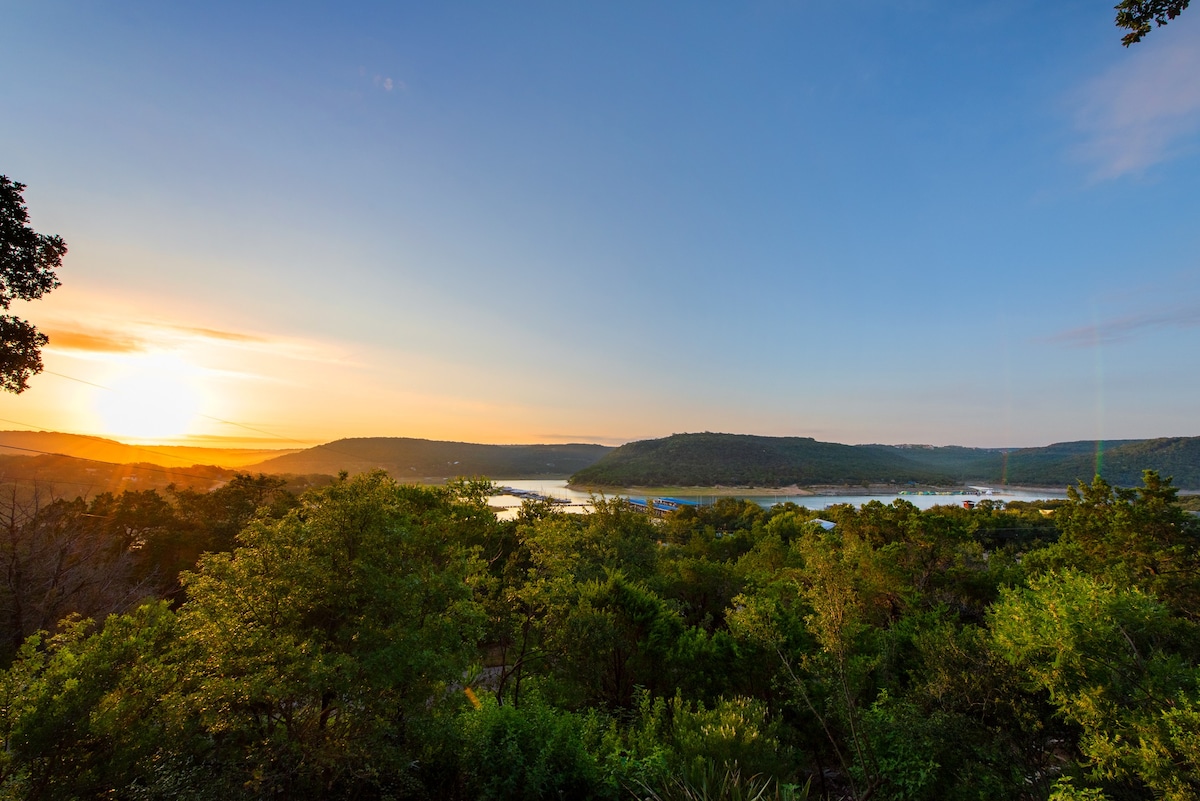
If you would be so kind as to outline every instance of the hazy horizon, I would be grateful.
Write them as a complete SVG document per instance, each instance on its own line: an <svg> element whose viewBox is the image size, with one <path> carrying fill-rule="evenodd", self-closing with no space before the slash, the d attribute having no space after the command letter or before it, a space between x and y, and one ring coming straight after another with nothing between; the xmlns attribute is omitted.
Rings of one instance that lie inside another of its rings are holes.
<svg viewBox="0 0 1200 801"><path fill-rule="evenodd" d="M358 435L313 442L306 444L296 441L286 444L277 440L256 441L213 437L203 438L143 439L91 433L21 429L0 430L0 435L11 433L40 433L101 438L133 447L160 447L241 451L296 451L319 447L346 439L412 439L485 445L540 445L585 444L615 447L638 440L626 440L611 442L576 440L569 442L516 442L430 438L399 434L375 435ZM1036 448L1069 442L1115 442L1119 439L1107 440L1058 440L1009 446L995 445L963 445L959 443L938 444L915 442L845 442L815 438L819 441L850 445L877 445L889 447L935 448L942 447L965 447L990 450ZM682 431L648 439L659 439L675 435L692 434L723 434L773 437L802 436L798 435L776 435L729 431ZM1164 439L1185 438L1197 435L1181 434L1149 439ZM1136 440L1144 438L1120 438L1120 440Z"/></svg>

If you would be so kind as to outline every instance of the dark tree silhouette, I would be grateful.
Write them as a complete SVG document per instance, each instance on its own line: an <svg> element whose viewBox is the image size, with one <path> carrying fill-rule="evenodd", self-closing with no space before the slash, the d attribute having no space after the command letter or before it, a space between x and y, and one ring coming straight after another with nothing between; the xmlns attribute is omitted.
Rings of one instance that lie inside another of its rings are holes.
<svg viewBox="0 0 1200 801"><path fill-rule="evenodd" d="M1128 46L1141 40L1152 29L1151 21L1162 27L1174 19L1188 7L1190 0L1123 0L1115 6L1117 27L1131 31L1122 38L1122 45Z"/></svg>
<svg viewBox="0 0 1200 801"><path fill-rule="evenodd" d="M0 308L7 311L14 300L34 300L61 285L55 273L68 249L60 236L38 234L28 224L28 213L23 198L24 185L0 174ZM11 315L0 315L0 388L18 394L27 388L29 377L42 371L41 349L49 340L30 323Z"/></svg>

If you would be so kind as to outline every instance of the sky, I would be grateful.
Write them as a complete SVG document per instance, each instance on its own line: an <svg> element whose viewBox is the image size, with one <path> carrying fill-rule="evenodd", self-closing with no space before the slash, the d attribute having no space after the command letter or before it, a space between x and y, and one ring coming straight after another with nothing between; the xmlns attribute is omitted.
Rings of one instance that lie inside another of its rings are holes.
<svg viewBox="0 0 1200 801"><path fill-rule="evenodd" d="M50 336L42 372L22 395L0 395L0 427L96 434L132 441L285 448L359 436L406 436L493 443L623 442L698 430L816 438L823 441L1021 447L1069 440L1200 436L1200 9L1123 48L1109 2L874 0L764 2L192 3L19 0L6 4L0 42L8 66L0 83L0 173L23 183L33 227L63 237L70 248L53 294L12 308Z"/></svg>

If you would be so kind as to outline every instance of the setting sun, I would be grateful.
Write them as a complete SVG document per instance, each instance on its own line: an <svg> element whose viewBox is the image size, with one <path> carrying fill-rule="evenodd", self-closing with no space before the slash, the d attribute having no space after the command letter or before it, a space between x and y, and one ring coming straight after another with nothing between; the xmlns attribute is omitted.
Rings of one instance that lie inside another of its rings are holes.
<svg viewBox="0 0 1200 801"><path fill-rule="evenodd" d="M177 356L166 354L153 354L124 360L116 373L105 384L111 390L96 397L95 409L105 433L112 436L144 440L173 439L186 436L199 415L200 397L199 370Z"/></svg>

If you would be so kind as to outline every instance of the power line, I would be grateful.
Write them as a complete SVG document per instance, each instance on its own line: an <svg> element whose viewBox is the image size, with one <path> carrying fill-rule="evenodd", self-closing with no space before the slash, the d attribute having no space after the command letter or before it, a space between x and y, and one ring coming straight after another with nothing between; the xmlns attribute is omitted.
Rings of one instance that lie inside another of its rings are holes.
<svg viewBox="0 0 1200 801"><path fill-rule="evenodd" d="M139 470L147 472L155 472L171 476L180 476L205 481L221 480L210 476L198 476L159 466L143 466L133 463L120 463L69 454L51 452L38 449L22 447L11 445L2 445L1 448L24 451L37 454L77 460L116 467L124 467L132 470ZM230 468L223 468L217 467L221 470L227 470ZM80 483L78 482L60 482L64 483Z"/></svg>
<svg viewBox="0 0 1200 801"><path fill-rule="evenodd" d="M113 388L102 385L89 381L49 370L43 370L44 374L52 375L69 380L95 387L104 390L116 392Z"/></svg>
<svg viewBox="0 0 1200 801"><path fill-rule="evenodd" d="M163 453L151 450L146 448L125 443L118 442L116 443L122 447L148 454L170 459L174 459L182 461L186 461L187 457ZM46 428L18 421L2 418L0 418L0 422L31 428L44 433L59 434L64 432L56 432ZM21 449L14 446L0 444L0 449L7 448ZM89 435L71 434L70 436L92 437L94 435ZM68 454L54 454L52 455L71 456ZM104 439L97 437L93 437L99 439ZM193 460L192 464L196 464Z"/></svg>

